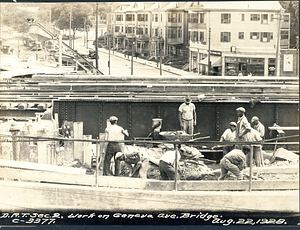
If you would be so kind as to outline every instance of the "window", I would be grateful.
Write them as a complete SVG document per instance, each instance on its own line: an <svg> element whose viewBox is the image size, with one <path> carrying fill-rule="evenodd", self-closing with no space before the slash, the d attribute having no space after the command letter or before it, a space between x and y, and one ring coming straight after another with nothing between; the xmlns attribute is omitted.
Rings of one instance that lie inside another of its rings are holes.
<svg viewBox="0 0 300 230"><path fill-rule="evenodd" d="M192 32L188 31L188 40L191 40L191 33Z"/></svg>
<svg viewBox="0 0 300 230"><path fill-rule="evenodd" d="M178 13L178 23L179 23L183 22L181 20L181 13Z"/></svg>
<svg viewBox="0 0 300 230"><path fill-rule="evenodd" d="M284 22L289 22L289 15L284 15L283 18Z"/></svg>
<svg viewBox="0 0 300 230"><path fill-rule="evenodd" d="M221 14L221 23L224 24L230 24L231 22L231 14Z"/></svg>
<svg viewBox="0 0 300 230"><path fill-rule="evenodd" d="M119 32L120 30L120 26L115 26L115 32Z"/></svg>
<svg viewBox="0 0 300 230"><path fill-rule="evenodd" d="M245 21L245 14L241 14L241 21Z"/></svg>
<svg viewBox="0 0 300 230"><path fill-rule="evenodd" d="M199 40L202 42L204 42L204 32L200 31L200 36Z"/></svg>
<svg viewBox="0 0 300 230"><path fill-rule="evenodd" d="M136 30L137 34L138 35L143 35L143 28L137 28L137 32Z"/></svg>
<svg viewBox="0 0 300 230"><path fill-rule="evenodd" d="M134 21L135 19L135 15L133 14L126 14L126 21Z"/></svg>
<svg viewBox="0 0 300 230"><path fill-rule="evenodd" d="M255 40L259 39L259 32L250 32L250 39Z"/></svg>
<svg viewBox="0 0 300 230"><path fill-rule="evenodd" d="M145 28L145 35L149 34L148 33L148 28Z"/></svg>
<svg viewBox="0 0 300 230"><path fill-rule="evenodd" d="M231 32L221 32L221 42L230 42L231 40Z"/></svg>
<svg viewBox="0 0 300 230"><path fill-rule="evenodd" d="M198 23L198 14L196 13L190 13L192 14L188 14L188 23Z"/></svg>
<svg viewBox="0 0 300 230"><path fill-rule="evenodd" d="M181 38L182 36L182 30L180 28L178 31L178 38Z"/></svg>
<svg viewBox="0 0 300 230"><path fill-rule="evenodd" d="M267 32L261 32L261 42L270 42L271 38L271 33L273 38L273 33Z"/></svg>
<svg viewBox="0 0 300 230"><path fill-rule="evenodd" d="M281 39L288 39L289 35L289 32L286 30L281 30L280 35L281 33Z"/></svg>
<svg viewBox="0 0 300 230"><path fill-rule="evenodd" d="M127 27L125 31L125 33L133 33L133 28L131 27Z"/></svg>
<svg viewBox="0 0 300 230"><path fill-rule="evenodd" d="M273 22L274 20L274 14L271 14L271 16L270 21Z"/></svg>
<svg viewBox="0 0 300 230"><path fill-rule="evenodd" d="M176 38L176 36L177 30L175 29L168 29L168 38Z"/></svg>
<svg viewBox="0 0 300 230"><path fill-rule="evenodd" d="M250 21L260 21L260 14L251 14L250 17Z"/></svg>
<svg viewBox="0 0 300 230"><path fill-rule="evenodd" d="M155 28L155 36L158 36L158 28Z"/></svg>
<svg viewBox="0 0 300 230"><path fill-rule="evenodd" d="M204 13L200 13L200 23L204 23Z"/></svg>
<svg viewBox="0 0 300 230"><path fill-rule="evenodd" d="M158 14L155 14L155 22L158 22Z"/></svg>
<svg viewBox="0 0 300 230"><path fill-rule="evenodd" d="M239 32L239 36L238 34L239 38L240 39L244 39L244 32Z"/></svg>
<svg viewBox="0 0 300 230"><path fill-rule="evenodd" d="M198 31L195 31L191 32L191 40L194 42L198 41Z"/></svg>
<svg viewBox="0 0 300 230"><path fill-rule="evenodd" d="M163 20L163 15L161 13L161 23Z"/></svg>
<svg viewBox="0 0 300 230"><path fill-rule="evenodd" d="M177 22L177 14L175 13L169 13L168 16L168 22L175 23Z"/></svg>
<svg viewBox="0 0 300 230"><path fill-rule="evenodd" d="M116 15L116 21L123 21L123 15Z"/></svg>
<svg viewBox="0 0 300 230"><path fill-rule="evenodd" d="M268 24L268 14L262 14L261 17L261 24Z"/></svg>

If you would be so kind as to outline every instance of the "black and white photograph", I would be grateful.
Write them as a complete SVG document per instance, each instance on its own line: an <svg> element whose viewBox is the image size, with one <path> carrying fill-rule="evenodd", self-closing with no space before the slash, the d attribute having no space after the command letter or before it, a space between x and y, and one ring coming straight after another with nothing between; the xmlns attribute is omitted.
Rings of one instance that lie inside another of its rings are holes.
<svg viewBox="0 0 300 230"><path fill-rule="evenodd" d="M157 1L98 2L94 1L0 1L0 195L0 228L103 228L108 227L146 229L151 226L176 228L229 227L300 227L299 194L299 1Z"/></svg>

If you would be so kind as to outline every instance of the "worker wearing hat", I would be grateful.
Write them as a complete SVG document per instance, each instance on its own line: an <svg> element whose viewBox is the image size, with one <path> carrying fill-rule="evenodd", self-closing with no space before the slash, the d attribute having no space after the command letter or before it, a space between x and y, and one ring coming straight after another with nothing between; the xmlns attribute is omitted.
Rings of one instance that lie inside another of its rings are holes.
<svg viewBox="0 0 300 230"><path fill-rule="evenodd" d="M121 126L117 125L118 118L115 116L111 116L109 119L110 124L105 130L105 140L107 141L103 149L103 153L105 154L104 160L103 173L104 176L114 175L110 168L111 160L112 157L114 157L115 163L115 175L117 176L119 175L120 167L120 162L115 160L115 157L118 152L120 152L124 151L124 143L122 143L118 142L124 140L124 136L129 136L128 131L123 129Z"/></svg>
<svg viewBox="0 0 300 230"><path fill-rule="evenodd" d="M265 129L264 125L260 122L258 117L257 116L253 116L251 120L251 124L253 125L253 129L257 130L259 133L262 139L263 137L264 139L265 133Z"/></svg>
<svg viewBox="0 0 300 230"><path fill-rule="evenodd" d="M220 142L226 141L227 142L235 142L236 138L236 129L237 125L235 121L234 123L233 121L229 123L229 128L226 129L220 139ZM223 147L223 156L224 156L229 152L234 149L235 146L233 145L227 145Z"/></svg>
<svg viewBox="0 0 300 230"><path fill-rule="evenodd" d="M181 130L189 134L193 134L194 126L196 126L196 110L195 106L192 102L192 100L191 96L187 95L184 99L184 103L181 104L178 110L179 110L179 118Z"/></svg>
<svg viewBox="0 0 300 230"><path fill-rule="evenodd" d="M160 159L159 164L159 169L162 180L174 180L175 178L175 164L176 150L169 150L164 153ZM182 147L180 147L178 152L177 153L177 164L179 168L179 164L178 164L181 157L181 154L183 154L187 151L191 151ZM179 176L177 173L177 178L179 178Z"/></svg>
<svg viewBox="0 0 300 230"><path fill-rule="evenodd" d="M126 151L117 153L115 159L117 161L124 161L124 162L127 166L129 169L129 176L132 177L139 177L145 179L147 179L147 173L149 165L149 157L144 155L144 154L137 150L129 151L128 150Z"/></svg>
<svg viewBox="0 0 300 230"><path fill-rule="evenodd" d="M228 171L235 175L237 180L242 180L243 178L242 170L246 167L246 157L245 155L249 154L250 150L249 146L243 146L241 150L237 149L234 149L227 154L222 158L220 162L221 174L218 180L224 180L224 179L227 175Z"/></svg>
<svg viewBox="0 0 300 230"><path fill-rule="evenodd" d="M243 107L238 107L236 110L238 118L237 122L236 137L236 141L245 141L245 138L248 132L250 132L251 128L251 126L246 117L245 114L246 111L245 110ZM236 146L239 148L240 148L240 146Z"/></svg>

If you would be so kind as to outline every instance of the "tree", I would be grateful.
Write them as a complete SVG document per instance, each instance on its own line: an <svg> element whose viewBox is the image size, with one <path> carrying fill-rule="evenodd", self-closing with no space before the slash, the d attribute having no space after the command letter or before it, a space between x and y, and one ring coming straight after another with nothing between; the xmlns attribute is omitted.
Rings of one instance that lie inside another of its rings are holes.
<svg viewBox="0 0 300 230"><path fill-rule="evenodd" d="M299 1L279 1L282 6L286 11L284 12L289 13L290 13L290 48L296 48L298 40L299 40Z"/></svg>
<svg viewBox="0 0 300 230"><path fill-rule="evenodd" d="M93 10L90 3L62 3L60 4L56 4L52 9L52 20L58 28L63 29L69 29L70 25L70 13L71 15L71 28L74 29L84 28L84 24L86 19L87 19L87 25L92 26L91 21L87 18L92 15Z"/></svg>
<svg viewBox="0 0 300 230"><path fill-rule="evenodd" d="M34 14L33 12L29 11L22 7L22 5L19 5L15 3L1 3L1 25L5 25L16 31L21 32L28 32L29 28L28 21L27 23L27 18L31 18Z"/></svg>

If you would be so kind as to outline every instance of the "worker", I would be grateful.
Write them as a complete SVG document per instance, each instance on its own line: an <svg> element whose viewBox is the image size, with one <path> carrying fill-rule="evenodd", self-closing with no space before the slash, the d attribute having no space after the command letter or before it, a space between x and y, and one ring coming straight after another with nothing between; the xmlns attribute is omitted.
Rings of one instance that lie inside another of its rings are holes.
<svg viewBox="0 0 300 230"><path fill-rule="evenodd" d="M139 177L145 179L147 178L147 173L149 161L148 157L145 156L138 151L134 151L132 152L123 152L125 153L119 152L117 153L115 159L117 161L124 161L125 163L128 167L130 171L129 176L132 177ZM133 167L131 166L134 165Z"/></svg>
<svg viewBox="0 0 300 230"><path fill-rule="evenodd" d="M253 116L251 120L251 124L253 124L253 129L257 130L259 132L260 136L260 137L264 139L265 133L265 129L264 125L260 122L258 117L257 116Z"/></svg>
<svg viewBox="0 0 300 230"><path fill-rule="evenodd" d="M221 170L221 174L218 180L223 180L226 176L228 172L229 171L235 175L237 180L242 180L243 178L242 170L246 167L246 156L244 156L250 152L250 150L249 146L244 146L243 145L242 150L236 149L234 149L227 154L221 159L220 164Z"/></svg>
<svg viewBox="0 0 300 230"><path fill-rule="evenodd" d="M259 167L262 165L262 145L260 144L254 144L253 147L253 155L254 161L256 166ZM260 133L256 130L252 128L250 130L245 137L244 141L252 142L256 142L261 141L263 140L260 135ZM250 155L249 153L246 157L246 160L247 166L250 166Z"/></svg>
<svg viewBox="0 0 300 230"><path fill-rule="evenodd" d="M229 128L226 129L220 139L220 142L226 141L227 142L235 142L236 138L236 126L237 126L236 122L233 122L233 121L229 123ZM234 145L227 145L223 147L223 157L229 152L234 149Z"/></svg>
<svg viewBox="0 0 300 230"><path fill-rule="evenodd" d="M179 108L179 118L181 130L182 130L188 134L194 135L193 134L194 126L196 126L196 110L195 106L192 102L192 100L191 96L187 95L184 100L184 103L181 104Z"/></svg>
<svg viewBox="0 0 300 230"><path fill-rule="evenodd" d="M175 178L175 164L176 150L169 150L164 153L160 159L159 164L159 169L162 180L174 180ZM179 163L178 163L181 157L181 154L184 154L186 151L189 155L190 154L190 150L186 150L184 147L180 147L178 152L177 153L177 164L179 169ZM177 177L179 180L179 176L177 173Z"/></svg>
<svg viewBox="0 0 300 230"><path fill-rule="evenodd" d="M245 135L251 130L251 126L246 117L244 114L245 114L245 109L242 107L240 107L236 109L237 114L238 118L237 122L236 137L236 141L245 141ZM236 148L240 149L241 147L240 145L236 145Z"/></svg>
<svg viewBox="0 0 300 230"><path fill-rule="evenodd" d="M107 141L104 146L103 151L105 155L104 160L103 171L103 175L106 176L113 175L113 174L110 168L111 160L112 157L114 157L115 163L115 176L119 175L120 166L120 162L116 162L115 157L116 153L125 151L124 150L124 143L118 142L124 140L124 136L129 136L128 131L123 129L121 126L117 125L118 118L116 116L112 116L108 119L111 125L106 128L105 131L105 140Z"/></svg>

